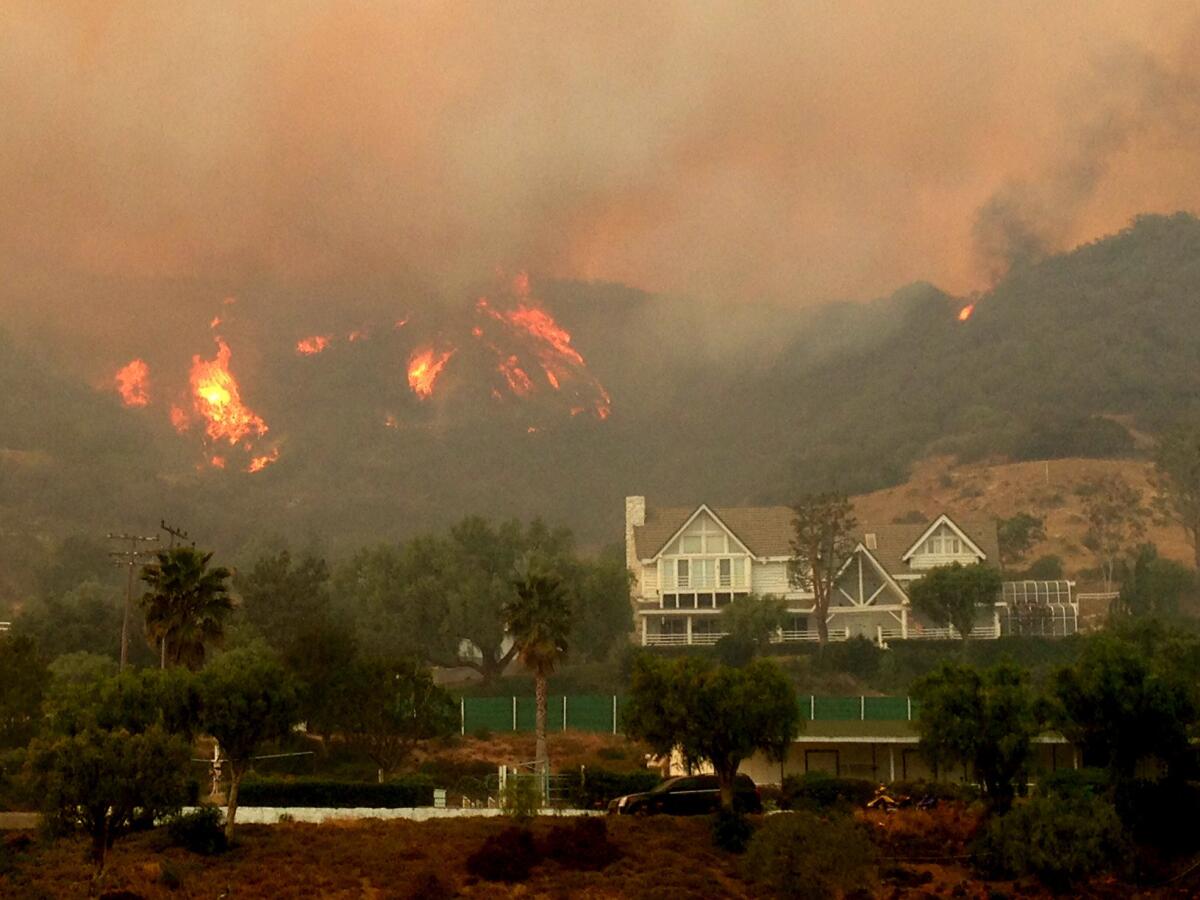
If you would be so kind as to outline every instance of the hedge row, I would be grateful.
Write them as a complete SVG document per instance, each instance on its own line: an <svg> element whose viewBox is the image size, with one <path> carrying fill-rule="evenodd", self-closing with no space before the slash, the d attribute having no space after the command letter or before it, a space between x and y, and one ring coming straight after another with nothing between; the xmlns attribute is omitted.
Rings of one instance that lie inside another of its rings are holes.
<svg viewBox="0 0 1200 900"><path fill-rule="evenodd" d="M239 793L239 805L249 807L379 808L405 808L429 806L433 803L433 782L427 778L417 776L381 783L353 782L262 780L248 781L242 784Z"/></svg>

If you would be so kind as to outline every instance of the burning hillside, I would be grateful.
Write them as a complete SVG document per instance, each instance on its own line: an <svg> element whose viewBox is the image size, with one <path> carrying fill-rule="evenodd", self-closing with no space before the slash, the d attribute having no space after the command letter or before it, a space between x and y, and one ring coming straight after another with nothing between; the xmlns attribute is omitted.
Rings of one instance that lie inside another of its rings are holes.
<svg viewBox="0 0 1200 900"><path fill-rule="evenodd" d="M612 402L609 392L589 369L570 332L532 295L528 276L521 274L453 316L435 322L428 311L386 316L381 322L309 331L286 338L281 347L279 337L249 337L242 331L227 339L226 316L211 320L215 355L194 354L184 383L171 384L161 373L180 369L155 361L156 391L150 392L150 364L138 357L116 371L113 383L125 407L142 408L162 403L176 433L199 435L206 467L256 473L280 459L279 443L266 440L271 431L264 416L244 396L235 365L235 346L253 340L257 354L283 368L255 368L256 398L279 393L291 394L319 384L288 373L288 366L299 366L319 380L339 372L358 371L354 383L381 401L370 416L380 416L388 429L399 430L429 419L423 408L450 408L469 415L485 414L487 405L505 404L525 433L537 433L556 419L587 415L601 421L610 417ZM310 407L299 401L292 409L293 422ZM528 424L532 415L539 426Z"/></svg>

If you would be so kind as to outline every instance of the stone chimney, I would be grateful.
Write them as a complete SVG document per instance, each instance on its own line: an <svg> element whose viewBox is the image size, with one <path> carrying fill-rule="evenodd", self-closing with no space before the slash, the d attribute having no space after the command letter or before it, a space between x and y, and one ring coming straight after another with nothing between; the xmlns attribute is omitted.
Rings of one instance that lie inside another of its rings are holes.
<svg viewBox="0 0 1200 900"><path fill-rule="evenodd" d="M645 524L646 505L645 496L626 496L625 501L625 538L627 567L638 576L640 582L640 566L634 540L634 529Z"/></svg>

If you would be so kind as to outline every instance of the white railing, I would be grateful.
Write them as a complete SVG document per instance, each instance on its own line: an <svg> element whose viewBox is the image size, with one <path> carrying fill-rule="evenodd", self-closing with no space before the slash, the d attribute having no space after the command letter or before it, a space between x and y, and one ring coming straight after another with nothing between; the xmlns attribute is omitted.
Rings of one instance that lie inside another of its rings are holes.
<svg viewBox="0 0 1200 900"><path fill-rule="evenodd" d="M893 640L958 640L962 638L960 632L952 626L946 627L926 627L919 629L911 625L905 634L902 628L879 628L877 632L880 639L884 641ZM992 639L1000 637L994 624L973 627L969 635L969 639Z"/></svg>
<svg viewBox="0 0 1200 900"><path fill-rule="evenodd" d="M723 632L709 632L697 633L693 632L690 642L687 633L658 634L648 633L645 637L645 646L686 646L690 645L711 646L728 634ZM770 639L771 643L815 642L819 640L818 633L814 630L801 631L788 630L775 633ZM849 628L843 629L829 629L828 638L829 642L839 642L848 640L850 636Z"/></svg>
<svg viewBox="0 0 1200 900"><path fill-rule="evenodd" d="M5 633L9 631L11 627L11 622L7 621L0 621L0 634Z"/></svg>

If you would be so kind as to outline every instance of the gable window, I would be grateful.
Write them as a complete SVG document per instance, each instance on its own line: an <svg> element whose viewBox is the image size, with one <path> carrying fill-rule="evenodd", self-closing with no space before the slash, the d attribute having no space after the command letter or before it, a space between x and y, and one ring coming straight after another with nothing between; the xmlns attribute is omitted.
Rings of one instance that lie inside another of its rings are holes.
<svg viewBox="0 0 1200 900"><path fill-rule="evenodd" d="M686 559L680 559L676 561L677 579L677 586L681 588L686 588L690 586L690 561Z"/></svg>
<svg viewBox="0 0 1200 900"><path fill-rule="evenodd" d="M960 537L947 525L942 525L924 542L919 552L923 554L941 556L956 556L965 554L966 549Z"/></svg>

